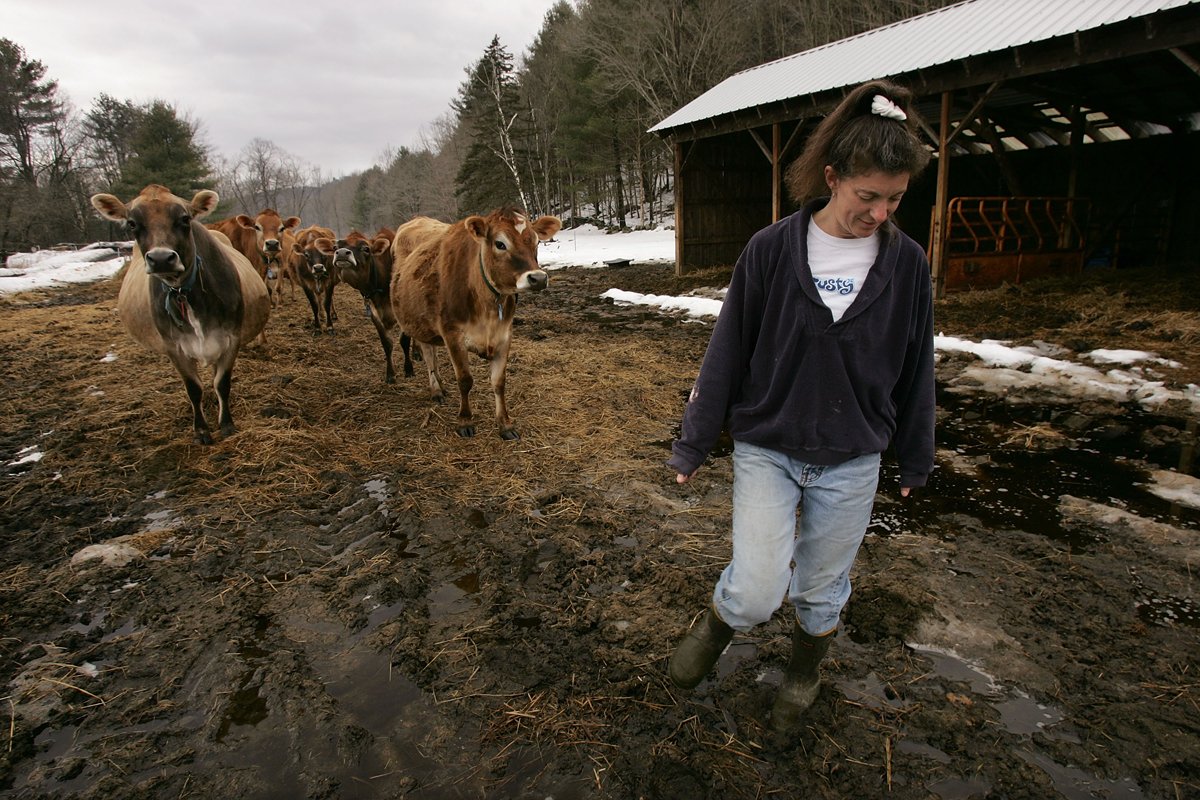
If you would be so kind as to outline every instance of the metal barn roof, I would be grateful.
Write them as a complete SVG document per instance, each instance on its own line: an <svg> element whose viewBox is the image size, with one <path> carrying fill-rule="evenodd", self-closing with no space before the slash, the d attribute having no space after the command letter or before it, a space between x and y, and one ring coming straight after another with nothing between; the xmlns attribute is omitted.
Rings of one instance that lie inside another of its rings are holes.
<svg viewBox="0 0 1200 800"><path fill-rule="evenodd" d="M660 133L731 113L880 78L907 73L963 59L1091 30L1102 26L1200 2L1196 0L968 0L736 73L649 129Z"/></svg>

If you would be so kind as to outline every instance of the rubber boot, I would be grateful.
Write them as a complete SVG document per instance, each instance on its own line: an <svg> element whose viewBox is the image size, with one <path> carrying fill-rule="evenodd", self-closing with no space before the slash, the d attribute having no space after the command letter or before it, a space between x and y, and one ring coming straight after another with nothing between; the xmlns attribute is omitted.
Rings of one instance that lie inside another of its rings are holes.
<svg viewBox="0 0 1200 800"><path fill-rule="evenodd" d="M796 621L793 629L791 658L788 664L771 713L771 727L778 732L791 732L797 728L804 714L816 698L819 688L819 665L826 654L834 637L833 632L820 636L813 636L804 631Z"/></svg>
<svg viewBox="0 0 1200 800"><path fill-rule="evenodd" d="M672 682L681 688L692 689L709 673L733 636L733 629L723 622L710 606L692 626L675 651L670 661L668 672Z"/></svg>

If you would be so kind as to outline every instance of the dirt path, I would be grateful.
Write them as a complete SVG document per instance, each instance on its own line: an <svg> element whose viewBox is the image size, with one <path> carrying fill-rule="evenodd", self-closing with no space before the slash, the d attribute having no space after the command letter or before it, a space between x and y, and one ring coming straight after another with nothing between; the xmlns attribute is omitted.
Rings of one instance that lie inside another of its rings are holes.
<svg viewBox="0 0 1200 800"><path fill-rule="evenodd" d="M467 441L453 435L454 407L430 407L421 375L386 387L376 335L346 287L338 288L339 335L313 337L303 300L288 301L268 326L269 347L245 350L234 375L233 408L240 432L207 448L192 444L184 391L167 363L138 349L116 322L114 283L0 301L0 682L0 796L20 798L840 798L1179 798L1200 796L1200 643L1195 582L1200 514L1145 490L1152 469L1195 475L1189 419L1109 403L977 394L961 379L967 358L940 363L939 468L927 492L902 503L888 471L854 576L855 590L806 731L789 742L771 736L764 725L787 645L784 611L752 636L737 636L712 679L686 695L666 681L665 661L727 558L730 463L721 453L685 488L662 466L710 327L601 301L605 288L670 294L725 279L719 271L680 281L664 265L554 272L551 290L521 303L508 379L510 408L523 438L512 444L495 436L482 362L475 378L479 436ZM948 333L1012 336L1013 319L958 304L938 310ZM1200 348L1177 336L1170 356L1196 369ZM1031 339L1068 324L1058 318L1019 322ZM1116 338L1095 326L1068 331L1097 347ZM99 543L120 563L72 560Z"/></svg>

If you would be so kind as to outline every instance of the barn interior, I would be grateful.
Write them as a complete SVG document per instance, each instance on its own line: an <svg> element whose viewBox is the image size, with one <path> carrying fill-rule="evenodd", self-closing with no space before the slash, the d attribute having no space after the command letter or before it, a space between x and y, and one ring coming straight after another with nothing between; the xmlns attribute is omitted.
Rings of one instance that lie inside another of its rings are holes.
<svg viewBox="0 0 1200 800"><path fill-rule="evenodd" d="M1188 188L1200 185L1200 3L1160 2L1149 12L1089 27L1075 20L1074 31L904 71L890 70L886 46L872 77L887 78L913 90L921 125L934 156L928 169L912 183L896 217L900 226L927 249L939 292L988 287L1088 269L1151 267L1165 270L1195 270L1196 256L1189 223L1200 215L1200 198ZM734 263L746 241L758 229L796 210L783 185L783 171L800 152L807 135L858 81L700 117L676 113L652 129L675 147L677 272ZM956 25L971 26L973 15L986 10L989 0L971 0L923 16L957 12ZM728 87L716 87L698 100L701 114L730 102ZM823 59L884 29L825 46ZM922 18L888 26L891 42L899 29Z"/></svg>

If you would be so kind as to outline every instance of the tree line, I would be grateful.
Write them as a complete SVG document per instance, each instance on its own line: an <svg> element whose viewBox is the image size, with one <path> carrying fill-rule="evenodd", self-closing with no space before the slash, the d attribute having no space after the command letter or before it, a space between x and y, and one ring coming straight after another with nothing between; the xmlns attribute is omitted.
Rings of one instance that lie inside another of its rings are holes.
<svg viewBox="0 0 1200 800"><path fill-rule="evenodd" d="M664 142L646 130L734 72L948 4L946 0L669 0L648 4L636 0L560 0L546 14L536 39L518 60L497 36L471 66L445 114L427 124L419 142L386 151L377 164L360 174L334 179L265 139L254 139L231 159L215 152L203 142L202 125L164 98L139 104L103 93L82 114L73 110L42 62L28 58L20 44L0 37L0 253L106 238L110 231L93 215L88 199L97 190L132 198L148 182L162 183L184 197L201 188L216 188L223 201L217 214L252 213L267 206L343 232L355 227L369 232L421 213L448 220L506 205L614 228L655 225L671 212L672 154Z"/></svg>

